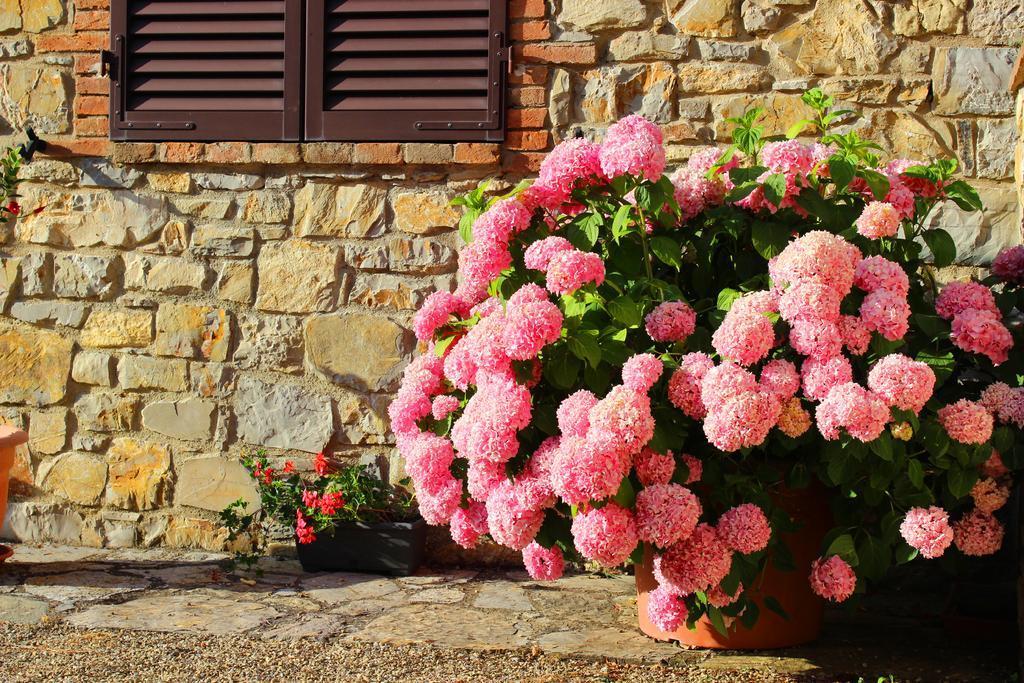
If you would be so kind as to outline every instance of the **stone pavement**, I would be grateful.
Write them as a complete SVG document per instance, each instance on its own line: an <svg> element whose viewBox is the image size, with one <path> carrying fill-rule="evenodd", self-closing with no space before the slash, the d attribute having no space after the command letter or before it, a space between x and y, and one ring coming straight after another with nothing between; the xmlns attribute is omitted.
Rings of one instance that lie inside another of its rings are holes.
<svg viewBox="0 0 1024 683"><path fill-rule="evenodd" d="M631 576L573 575L554 583L533 582L524 572L452 570L400 578L344 573L304 574L296 560L264 558L262 575L225 573L219 564L225 555L202 552L19 545L13 558L0 566L0 622L43 625L58 620L77 629L123 629L153 632L183 632L225 636L237 634L281 641L305 638L403 644L425 644L465 650L526 650L548 654L611 659L624 662L676 664L723 672L760 669L789 675L844 680L898 673L898 680L1000 680L1010 671L1004 650L993 655L990 644L947 642L945 634L902 620L866 624L856 617L832 616L826 638L813 646L782 652L743 654L688 650L648 639L636 629L635 595ZM914 628L914 638L905 638L908 628Z"/></svg>

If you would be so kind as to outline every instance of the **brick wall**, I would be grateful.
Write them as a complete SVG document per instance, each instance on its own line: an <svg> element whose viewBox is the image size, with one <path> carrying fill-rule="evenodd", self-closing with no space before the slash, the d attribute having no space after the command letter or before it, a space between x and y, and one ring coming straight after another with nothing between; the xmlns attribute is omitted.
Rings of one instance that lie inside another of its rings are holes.
<svg viewBox="0 0 1024 683"><path fill-rule="evenodd" d="M45 211L3 229L0 274L0 415L29 428L31 443L19 454L5 536L111 546L168 545L216 548L223 544L214 513L227 502L254 493L235 460L242 450L264 444L276 455L316 452L324 447L337 460L377 461L398 477L385 411L402 366L414 352L410 316L430 290L452 286L458 245L449 198L487 178L500 190L536 169L545 150L578 130L592 136L626 113L639 112L664 126L671 163L683 162L696 148L723 140L727 119L755 102L765 106L774 133L802 115L799 92L815 84L865 113L857 128L907 157L957 154L991 209L982 220L946 208L934 218L954 232L967 263L982 264L1001 246L1021 241L1012 159L1018 133L1006 87L1024 16L1017 0L665 0L512 0L511 9L515 61L505 144L341 143L279 144L110 143L106 138L107 82L98 77L98 50L107 45L107 0L12 0L0 4L0 142L18 142L32 125L52 146L24 170L23 205Z"/></svg>

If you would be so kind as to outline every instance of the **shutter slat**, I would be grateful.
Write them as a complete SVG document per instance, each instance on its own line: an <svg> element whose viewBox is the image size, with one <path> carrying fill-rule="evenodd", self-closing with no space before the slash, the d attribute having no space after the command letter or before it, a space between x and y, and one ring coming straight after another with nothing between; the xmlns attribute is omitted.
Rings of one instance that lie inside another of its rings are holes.
<svg viewBox="0 0 1024 683"><path fill-rule="evenodd" d="M398 17L396 18L371 18L341 19L333 23L330 30L337 34L389 33L396 34L434 32L448 33L463 32L478 32L486 34L488 27L487 17Z"/></svg>
<svg viewBox="0 0 1024 683"><path fill-rule="evenodd" d="M337 93L366 92L377 92L394 93L394 97L401 97L401 92L460 91L486 91L487 83L486 77L431 77L393 76L379 77L346 77L329 87L329 91Z"/></svg>
<svg viewBox="0 0 1024 683"><path fill-rule="evenodd" d="M407 38L403 39L393 38L376 39L372 38L356 38L335 40L330 50L336 54L371 53L436 53L481 52L481 63L486 66L486 52L488 48L488 40L485 36L466 38L445 38L442 42L435 38Z"/></svg>
<svg viewBox="0 0 1024 683"><path fill-rule="evenodd" d="M250 0L246 1L234 0L230 2L223 1L191 2L172 2L161 0L145 0L133 4L132 16L136 17L187 16L204 16L254 14L283 14L285 10L285 3L281 0Z"/></svg>
<svg viewBox="0 0 1024 683"><path fill-rule="evenodd" d="M135 80L132 85L134 92L141 93L222 92L244 92L248 93L261 92L279 92L284 88L283 78L241 78L233 77L211 78L173 78L151 77Z"/></svg>
<svg viewBox="0 0 1024 683"><path fill-rule="evenodd" d="M150 20L138 23L133 31L136 36L170 35L175 36L182 35L189 36L196 35L281 34L284 30L284 20L252 20L242 21L225 19L221 20L191 21L187 20Z"/></svg>
<svg viewBox="0 0 1024 683"><path fill-rule="evenodd" d="M480 58L460 56L434 56L427 60L415 57L354 57L338 59L330 68L331 73L405 72L432 71L442 72L457 71L479 71L486 74L486 67L482 66Z"/></svg>
<svg viewBox="0 0 1024 683"><path fill-rule="evenodd" d="M487 97L443 96L367 97L358 97L354 96L344 98L337 101L329 108L333 111L353 111L376 110L388 111L417 110L431 111L452 110L474 110L487 109Z"/></svg>
<svg viewBox="0 0 1024 683"><path fill-rule="evenodd" d="M487 12L489 7L488 0L346 0L330 8L329 13L336 15L361 14L384 14L418 12L423 13L470 12Z"/></svg>
<svg viewBox="0 0 1024 683"><path fill-rule="evenodd" d="M281 111L283 107L283 99L270 97L205 97L192 95L179 97L147 96L140 96L128 101L130 108L137 111L257 111Z"/></svg>
<svg viewBox="0 0 1024 683"><path fill-rule="evenodd" d="M152 39L140 41L134 48L134 53L138 55L169 54L177 54L185 56L200 54L241 54L248 53L253 54L282 53L285 46L284 40L278 39L253 39L216 40L212 39L186 39L182 40Z"/></svg>
<svg viewBox="0 0 1024 683"><path fill-rule="evenodd" d="M198 58L156 57L137 60L133 66L132 73L136 74L193 73L280 73L284 71L285 64L283 59L267 59L263 58L237 59L222 58L214 60Z"/></svg>

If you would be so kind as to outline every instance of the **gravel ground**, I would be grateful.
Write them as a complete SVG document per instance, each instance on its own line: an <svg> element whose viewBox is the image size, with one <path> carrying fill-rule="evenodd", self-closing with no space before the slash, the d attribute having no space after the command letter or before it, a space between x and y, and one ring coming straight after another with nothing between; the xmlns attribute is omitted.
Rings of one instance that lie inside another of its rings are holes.
<svg viewBox="0 0 1024 683"><path fill-rule="evenodd" d="M656 683L671 682L706 683L721 681L787 683L798 679L767 671L735 672L703 670L696 665L642 665L547 656L527 651L484 652L451 650L421 645L412 646L354 642L303 640L291 644L254 637L214 637L180 633L79 630L55 623L38 626L0 625L0 659L4 680L13 682L66 681L97 683L108 682L277 681L299 682L342 681L357 683L473 683L513 681L527 683Z"/></svg>

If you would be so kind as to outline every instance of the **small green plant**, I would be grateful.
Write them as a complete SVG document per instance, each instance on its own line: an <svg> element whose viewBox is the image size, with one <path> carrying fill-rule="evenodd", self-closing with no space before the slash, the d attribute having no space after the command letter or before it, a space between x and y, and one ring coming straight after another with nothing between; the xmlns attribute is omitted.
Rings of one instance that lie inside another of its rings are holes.
<svg viewBox="0 0 1024 683"><path fill-rule="evenodd" d="M228 569L240 566L252 568L264 551L272 522L292 528L299 543L313 543L320 532L331 536L339 523L354 522L370 523L407 520L415 516L413 495L403 486L393 486L382 480L368 465L351 465L333 472L323 453L318 454L314 462L314 477L302 477L292 461L286 461L280 473L271 467L264 450L258 450L255 454L243 456L242 463L257 483L261 507L250 512L247 500L240 498L226 507L220 514L221 522L228 532L229 544L248 538L249 550L236 550Z"/></svg>

